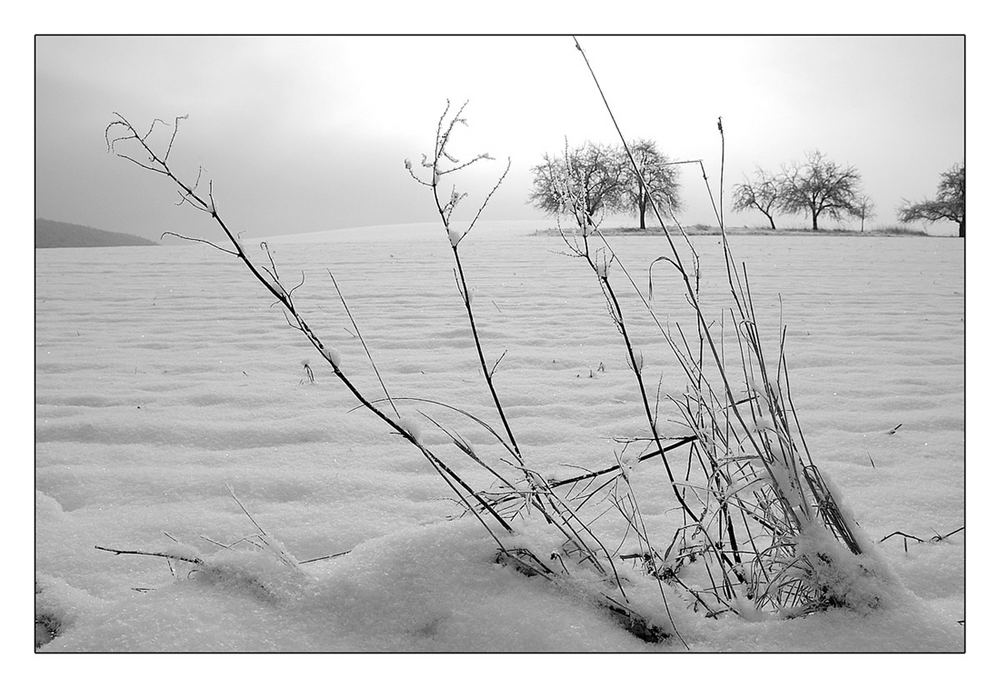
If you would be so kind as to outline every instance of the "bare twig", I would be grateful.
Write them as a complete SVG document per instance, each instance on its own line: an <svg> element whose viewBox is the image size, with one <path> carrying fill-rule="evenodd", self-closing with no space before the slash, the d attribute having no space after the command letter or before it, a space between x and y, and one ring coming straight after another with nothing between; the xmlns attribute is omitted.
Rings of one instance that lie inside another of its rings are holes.
<svg viewBox="0 0 1000 688"><path fill-rule="evenodd" d="M95 546L95 549L103 551L110 552L115 555L133 555L155 557L186 562L197 565L204 565L204 561L199 558L189 557L181 555L171 554L159 552L151 552L136 550L125 550L100 546Z"/></svg>

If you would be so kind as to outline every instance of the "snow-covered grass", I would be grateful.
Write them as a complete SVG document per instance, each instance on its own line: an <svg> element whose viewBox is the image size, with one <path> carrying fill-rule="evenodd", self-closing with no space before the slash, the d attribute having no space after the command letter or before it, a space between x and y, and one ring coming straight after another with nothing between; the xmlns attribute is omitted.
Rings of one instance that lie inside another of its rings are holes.
<svg viewBox="0 0 1000 688"><path fill-rule="evenodd" d="M496 547L473 519L444 520L459 510L424 457L356 406L256 285L232 262L204 246L40 251L37 269L37 561L40 609L59 621L59 634L46 650L164 650L650 650L640 642L574 590L560 589L493 563ZM787 353L796 403L813 457L875 540L897 529L925 537L963 525L963 463L962 243L948 240L736 237L733 250L748 262L760 323L778 338L778 291L789 334ZM615 438L641 435L643 417L618 336L584 269L558 253L561 242L483 227L461 243L485 346L494 359L508 349L495 381L530 465L557 479L614 463ZM488 418L492 411L451 274L448 238L424 227L332 232L321 242L274 238L269 243L285 276L304 270L307 283L296 293L301 310L375 397L380 390L325 271L333 270L393 396L441 398ZM673 595L669 601L678 629L694 650L959 650L964 636L964 533L940 542L904 546L895 538L876 547L904 587L871 613L838 609L790 621L700 618ZM230 543L256 531L225 489L232 485L257 520L300 561L351 549L350 555L303 565L301 575L265 556L224 552L199 536ZM188 567L94 550L94 544L161 552L173 543L165 534L194 545L220 575L187 575ZM632 471L652 532L668 532L663 471L643 464ZM657 332L637 315L635 338L648 370L663 370L665 389L682 385ZM719 237L697 237L708 301L724 298ZM660 238L617 239L616 251L638 273L664 249ZM405 414L433 449L447 449L447 437L415 413ZM658 284L656 307L665 317L686 318L680 299ZM488 451L486 432L462 425L463 437ZM530 529L518 537L544 548L547 535ZM313 357L314 385L303 370L302 358ZM633 571L639 605L644 604L642 576ZM663 611L647 599L652 620Z"/></svg>

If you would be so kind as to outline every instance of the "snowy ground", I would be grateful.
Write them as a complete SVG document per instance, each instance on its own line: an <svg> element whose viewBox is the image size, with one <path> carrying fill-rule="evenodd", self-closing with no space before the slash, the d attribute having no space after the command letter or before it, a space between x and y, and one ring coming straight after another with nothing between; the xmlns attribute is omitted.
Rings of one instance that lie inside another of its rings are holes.
<svg viewBox="0 0 1000 688"><path fill-rule="evenodd" d="M353 404L348 394L240 267L206 246L53 249L36 252L36 558L39 609L58 618L62 630L45 650L431 650L660 650L644 644L576 596L492 563L495 547L472 519L445 520L457 511L444 484L418 453ZM859 522L875 540L897 529L926 538L964 525L963 245L960 241L933 238L737 237L733 248L748 264L761 322L777 335L780 291L794 395L812 455L843 492ZM560 241L492 230L462 243L488 355L506 354L496 381L527 459L544 473L561 477L612 463L613 438L641 433L642 419L635 384L591 273L558 252ZM378 388L324 270L333 269L394 396L439 398L492 418L452 275L447 239L425 227L397 228L270 241L283 276L293 285L306 273L298 302L306 315L374 396ZM896 537L879 546L910 594L868 615L838 610L792 621L707 620L673 603L674 620L691 648L698 651L961 650L964 646L964 532L938 543L904 545ZM218 550L199 535L230 543L255 531L225 490L229 483L260 523L300 561L350 549L347 556L302 566L309 574L300 578L258 556L225 563L253 569L270 589L172 574L163 560L107 554L94 545L161 551L172 544L163 531L211 556ZM677 377L654 329L640 319L633 300L632 316L647 367L663 370L665 388ZM614 238L616 249L638 276L666 246L656 238ZM710 292L722 287L718 236L697 239ZM644 500L667 505L661 470L643 463ZM657 309L676 318L686 318L665 274L657 284ZM485 436L440 413L479 446L488 446ZM444 451L445 437L427 427L428 443ZM483 483L482 472L455 459L469 477ZM302 364L307 358L317 374L310 385Z"/></svg>

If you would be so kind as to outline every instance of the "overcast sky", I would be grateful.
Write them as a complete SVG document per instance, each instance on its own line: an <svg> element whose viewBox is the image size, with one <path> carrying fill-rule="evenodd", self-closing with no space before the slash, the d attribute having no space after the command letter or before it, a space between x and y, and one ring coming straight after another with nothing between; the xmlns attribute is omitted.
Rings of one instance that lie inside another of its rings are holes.
<svg viewBox="0 0 1000 688"><path fill-rule="evenodd" d="M185 231L203 220L192 210L173 206L174 192L166 182L106 153L103 132L116 110L137 123L187 114L171 158L192 180L200 163L214 181L217 200L229 223L252 236L434 220L428 198L407 176L402 161L428 151L445 99L468 101L469 128L460 131L455 151L513 158L512 173L492 203L487 220L542 218L527 202L532 167L545 152L560 152L564 140L612 143L617 137L571 37L470 38L207 38L43 37L36 39L36 215L156 238L163 230ZM582 43L628 138L652 137L671 158L703 158L717 184L719 144L716 117L725 122L727 187L760 166L774 169L817 148L839 162L856 166L877 207L873 225L893 224L900 200L933 196L940 172L964 157L963 39L959 37L642 37L582 37ZM681 177L685 224L711 223L713 216L700 176L688 169ZM482 165L460 182L472 193L486 191L503 162ZM730 224L762 224L763 216L730 216ZM781 218L779 225L802 225L803 219Z"/></svg>

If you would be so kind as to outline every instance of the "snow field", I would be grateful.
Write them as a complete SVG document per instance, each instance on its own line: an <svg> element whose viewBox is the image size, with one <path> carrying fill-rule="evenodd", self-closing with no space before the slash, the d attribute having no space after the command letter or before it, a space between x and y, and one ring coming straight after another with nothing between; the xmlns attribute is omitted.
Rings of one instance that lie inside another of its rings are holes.
<svg viewBox="0 0 1000 688"><path fill-rule="evenodd" d="M475 520L444 521L458 510L444 484L419 453L360 408L265 296L237 266L203 246L38 251L36 306L36 546L40 599L62 617L66 628L47 650L649 650L590 604L491 562L495 547ZM875 540L897 529L924 537L964 525L963 244L945 239L738 237L733 248L747 263L762 328L778 334L779 290L794 397L812 455ZM508 351L497 373L498 390L529 463L554 478L613 464L615 438L648 434L624 353L591 273L558 252L559 240L493 234L463 238L461 248L488 359ZM394 397L437 398L494 421L450 268L449 238L426 231L344 234L319 244L269 241L284 279L294 285L304 270L307 283L296 293L301 310L348 372L375 398L381 393L324 270L333 270ZM792 621L707 620L686 612L679 597L667 597L683 637L695 650L957 650L964 640L964 533L941 542L903 546L896 537L877 547L910 592L868 616L839 610ZM351 549L350 555L302 566L302 577L258 554L223 563L267 583L264 597L225 578L172 576L164 561L98 552L93 545L160 551L171 544L164 531L213 558L218 549L199 535L229 543L255 531L225 490L229 483L256 519L300 561ZM440 408L398 401L425 441L475 484L488 484L484 473L447 448L447 438L416 412L418 408L458 431L484 454L496 456L486 432ZM633 469L633 481L651 531L670 537L666 480L654 461ZM669 354L633 296L624 301L647 371L664 371L663 388L679 389ZM641 284L648 262L667 249L658 238L614 238L611 242ZM724 279L717 237L700 237L706 300L722 303ZM691 323L666 272L656 272L655 309L667 319ZM632 571L638 603L657 619L655 592ZM529 528L522 537L551 548L546 534ZM621 294L628 291L618 266L609 273ZM302 360L308 359L317 383L308 383Z"/></svg>

